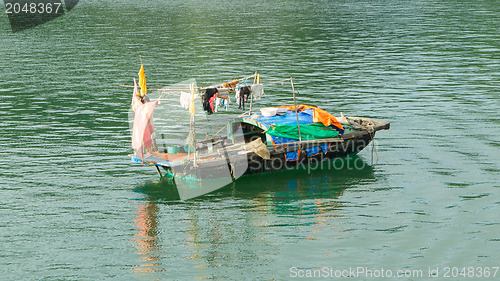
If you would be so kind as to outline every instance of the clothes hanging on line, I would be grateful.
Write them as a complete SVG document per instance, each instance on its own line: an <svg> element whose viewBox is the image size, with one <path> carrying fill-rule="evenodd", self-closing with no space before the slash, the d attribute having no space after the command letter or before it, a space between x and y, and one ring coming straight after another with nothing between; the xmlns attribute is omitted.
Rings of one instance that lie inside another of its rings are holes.
<svg viewBox="0 0 500 281"><path fill-rule="evenodd" d="M235 89L237 84L238 84L239 80L238 79L234 79L234 80L222 84L224 88L231 89Z"/></svg>
<svg viewBox="0 0 500 281"><path fill-rule="evenodd" d="M239 110L241 108L240 93L240 88L237 88L235 94L236 103L237 103L239 107L238 106Z"/></svg>
<svg viewBox="0 0 500 281"><path fill-rule="evenodd" d="M213 104L215 100L217 97L217 92L218 92L217 88L207 88L205 92L202 97L202 102L203 108L209 115L213 113L214 111L214 106Z"/></svg>
<svg viewBox="0 0 500 281"><path fill-rule="evenodd" d="M223 107L225 111L228 111L229 107L230 100L229 95L227 98L223 98L222 101Z"/></svg>
<svg viewBox="0 0 500 281"><path fill-rule="evenodd" d="M180 104L184 109L188 109L190 104L191 98L191 93L186 92L182 92L180 96Z"/></svg>
<svg viewBox="0 0 500 281"><path fill-rule="evenodd" d="M223 110L228 111L229 108L230 98L228 95L222 95L220 91L217 93L217 97L215 101L215 107L214 112L218 112L219 110Z"/></svg>
<svg viewBox="0 0 500 281"><path fill-rule="evenodd" d="M222 99L220 97L216 97L215 101L215 105L214 112L218 112L219 107L222 106L222 102L221 101Z"/></svg>
<svg viewBox="0 0 500 281"><path fill-rule="evenodd" d="M238 109L246 110L245 109L245 102L247 101L251 94L251 91L249 86L243 86L237 92L237 96L236 98L239 106Z"/></svg>
<svg viewBox="0 0 500 281"><path fill-rule="evenodd" d="M209 104L211 111L212 112L208 114L210 114L216 111L214 111L215 107L215 102L217 98L217 94L213 95L209 100Z"/></svg>
<svg viewBox="0 0 500 281"><path fill-rule="evenodd" d="M262 84L256 84L252 86L252 94L254 99L260 99L264 94L264 85Z"/></svg>

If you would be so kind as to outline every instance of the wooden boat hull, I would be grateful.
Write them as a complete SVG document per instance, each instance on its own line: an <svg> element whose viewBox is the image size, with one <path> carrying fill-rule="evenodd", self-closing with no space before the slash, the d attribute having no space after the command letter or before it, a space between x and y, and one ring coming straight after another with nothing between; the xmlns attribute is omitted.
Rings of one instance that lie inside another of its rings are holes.
<svg viewBox="0 0 500 281"><path fill-rule="evenodd" d="M371 143L375 135L376 131L390 129L390 123L371 119L361 118L357 118L359 123L373 124L369 127L353 122L352 126L358 126L357 130L345 134L336 138L304 141L300 141L293 143L289 143L278 145L268 145L270 159L265 159L256 153L251 151L247 151L243 154L234 152L242 151L241 145L230 144L224 147L225 155L218 153L219 157L212 157L211 153L204 156L205 161L180 165L165 166L160 164L155 164L159 167L163 168L166 172L167 177L174 178L184 177L202 180L212 180L226 178L229 182L238 178L243 175L264 173L285 170L290 170L300 168L308 168L320 169L324 167L330 167L329 162L360 152ZM296 160L291 161L286 158L286 154L290 152L297 152L299 156ZM319 148L314 155L308 155L307 148ZM221 143L219 138L218 143Z"/></svg>
<svg viewBox="0 0 500 281"><path fill-rule="evenodd" d="M329 167L325 162L343 158L349 155L356 154L368 146L374 137L374 133L370 134L367 134L341 142L332 142L328 143L328 149L324 152L320 147L320 151L314 155L308 155L308 152L302 146L302 149L290 148L278 148L270 150L271 154L271 159L267 160L253 153L248 155L248 161L249 165L245 174L255 174L259 173L310 167L313 168ZM287 161L284 153L297 151L300 150L298 159L293 161ZM316 147L326 143L322 142L318 142L314 143L309 143L307 147Z"/></svg>

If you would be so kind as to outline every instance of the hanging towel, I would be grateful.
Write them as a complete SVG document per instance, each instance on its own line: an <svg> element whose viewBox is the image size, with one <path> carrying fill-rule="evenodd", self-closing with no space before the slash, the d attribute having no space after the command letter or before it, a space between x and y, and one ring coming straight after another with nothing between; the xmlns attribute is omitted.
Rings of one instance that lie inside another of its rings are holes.
<svg viewBox="0 0 500 281"><path fill-rule="evenodd" d="M236 102L238 106L239 110L241 107L240 92L240 88L237 88L235 96Z"/></svg>
<svg viewBox="0 0 500 281"><path fill-rule="evenodd" d="M234 80L222 84L224 88L233 89L235 88L239 81L238 79L234 79Z"/></svg>
<svg viewBox="0 0 500 281"><path fill-rule="evenodd" d="M254 99L260 99L264 94L264 85L262 84L256 84L252 86L252 91Z"/></svg>
<svg viewBox="0 0 500 281"><path fill-rule="evenodd" d="M191 94L186 92L182 92L180 96L180 102L181 106L185 109L188 109L191 99Z"/></svg>

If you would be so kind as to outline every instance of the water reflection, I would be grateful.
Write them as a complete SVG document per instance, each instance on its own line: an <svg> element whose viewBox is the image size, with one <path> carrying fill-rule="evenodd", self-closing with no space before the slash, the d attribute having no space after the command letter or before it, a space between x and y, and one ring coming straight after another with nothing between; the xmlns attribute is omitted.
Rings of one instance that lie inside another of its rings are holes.
<svg viewBox="0 0 500 281"><path fill-rule="evenodd" d="M158 205L146 199L143 203L138 206L137 215L135 220L136 230L134 237L134 243L136 248L136 252L140 258L141 264L133 268L138 275L146 275L151 273L164 271L161 267L159 252L160 250L158 220Z"/></svg>
<svg viewBox="0 0 500 281"><path fill-rule="evenodd" d="M366 163L363 158L356 156L337 160L324 166L324 169L302 169L244 177L238 180L233 186L232 195L241 198L257 198L262 197L274 203L289 203L299 200L336 198L341 195L344 189L351 187L355 185L374 181L375 178L373 168ZM221 193L227 196L229 195L228 191Z"/></svg>
<svg viewBox="0 0 500 281"><path fill-rule="evenodd" d="M172 277L176 272L164 272L161 265L177 267L169 262L183 256L182 266L190 266L194 275L189 277L216 279L226 278L220 268L232 268L235 272L274 262L272 253L279 252L283 243L295 243L300 240L319 240L323 232L338 232L341 237L343 229L331 226L339 223L337 217L341 216L340 211L344 205L350 203L339 200L346 189L372 183L375 179L373 168L365 163L361 158L356 157L346 161L363 161L358 169L330 169L308 171L307 169L273 173L260 175L246 176L221 190L196 199L185 201L179 200L173 187L165 183L149 183L135 190L139 193L145 195L137 211L135 242L141 265L135 268L137 273L143 275L153 275L162 272ZM167 213L162 216L165 225L158 224L160 206L164 206ZM162 243L158 236L161 231L168 232L165 237L172 237L168 243ZM243 263L246 268L240 268Z"/></svg>

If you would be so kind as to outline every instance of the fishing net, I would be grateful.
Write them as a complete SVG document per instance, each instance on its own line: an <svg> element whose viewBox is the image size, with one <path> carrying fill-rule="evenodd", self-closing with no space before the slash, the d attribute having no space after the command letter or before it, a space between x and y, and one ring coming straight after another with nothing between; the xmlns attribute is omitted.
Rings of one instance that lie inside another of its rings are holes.
<svg viewBox="0 0 500 281"><path fill-rule="evenodd" d="M203 91L198 90L195 79L190 79L149 93L150 104L158 101L150 118L146 115L148 125L144 131L143 141L135 156L138 160L166 167L175 175L175 182L181 199L187 199L202 195L218 189L232 182L232 180L241 176L246 170L248 165L241 126L232 126L232 137L228 138L221 133L222 136L213 137L215 133L222 126L221 122L209 117L203 109L202 102ZM134 133L137 131L138 113L131 110L129 117L131 127ZM225 120L226 124L232 120L226 116Z"/></svg>

